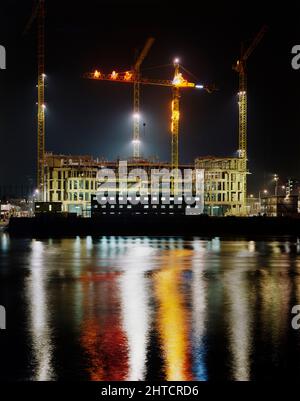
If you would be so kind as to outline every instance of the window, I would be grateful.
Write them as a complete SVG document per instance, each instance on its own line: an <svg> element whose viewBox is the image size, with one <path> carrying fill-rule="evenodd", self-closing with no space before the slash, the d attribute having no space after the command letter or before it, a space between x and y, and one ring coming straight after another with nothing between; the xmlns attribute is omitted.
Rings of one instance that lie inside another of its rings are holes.
<svg viewBox="0 0 300 401"><path fill-rule="evenodd" d="M78 182L79 181L75 180L73 186L75 191L76 190L78 189Z"/></svg>
<svg viewBox="0 0 300 401"><path fill-rule="evenodd" d="M89 182L87 179L85 182L85 189L88 190L89 190Z"/></svg>

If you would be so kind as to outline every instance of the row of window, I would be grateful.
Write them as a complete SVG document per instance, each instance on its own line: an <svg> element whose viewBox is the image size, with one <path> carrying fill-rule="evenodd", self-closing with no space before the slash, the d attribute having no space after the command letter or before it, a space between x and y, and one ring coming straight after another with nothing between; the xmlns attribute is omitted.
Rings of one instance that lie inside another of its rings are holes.
<svg viewBox="0 0 300 401"><path fill-rule="evenodd" d="M208 191L234 191L236 185L232 182L206 182L204 185L205 190ZM241 190L242 184L243 183L239 182L237 184L237 190L239 191Z"/></svg>
<svg viewBox="0 0 300 401"><path fill-rule="evenodd" d="M205 172L205 181L218 180L224 180L234 182L238 181L237 180L237 175L236 173L218 172Z"/></svg>
<svg viewBox="0 0 300 401"><path fill-rule="evenodd" d="M240 161L238 160L218 161L212 161L208 160L210 161L200 161L197 163L197 167L199 168L210 169L214 168L215 169L232 170L237 169L239 166Z"/></svg>
<svg viewBox="0 0 300 401"><path fill-rule="evenodd" d="M55 179L57 178L58 180L70 178L78 178L82 177L87 178L96 178L97 174L97 171L85 170L56 170L50 169L49 174L49 178L50 180Z"/></svg>
<svg viewBox="0 0 300 401"><path fill-rule="evenodd" d="M66 193L61 192L63 191L56 191L56 200L54 196L54 191L50 191L49 195L50 199L50 202L57 201L84 201L89 202L90 200L91 194L87 192L85 193L80 192L76 192L70 193L72 192Z"/></svg>
<svg viewBox="0 0 300 401"><path fill-rule="evenodd" d="M232 202L239 201L239 203L242 199L242 193L240 192L239 191L236 197L236 193L230 193L232 194L227 193L209 194L210 193L205 194L205 202L210 202L208 201L217 202Z"/></svg>
<svg viewBox="0 0 300 401"><path fill-rule="evenodd" d="M85 190L92 190L96 189L96 182L87 180L70 180L69 183L69 190L76 190L80 189ZM61 182L63 181L58 180L57 183L57 190L62 190L60 189L66 190L66 181ZM54 189L54 181L50 179L49 186L50 190Z"/></svg>
<svg viewBox="0 0 300 401"><path fill-rule="evenodd" d="M181 209L186 207L187 209L191 208L191 206L189 205L185 206L181 205L140 205L145 209L157 209L158 207L162 209ZM103 209L113 209L117 208L124 209L122 208L132 209L132 207L137 207L133 205L113 205L107 204L105 205L94 205L94 209L102 208ZM193 206L193 207L198 208L200 207L197 205Z"/></svg>
<svg viewBox="0 0 300 401"><path fill-rule="evenodd" d="M69 183L69 190L75 190L80 189L85 190L96 190L96 182L87 180L70 180Z"/></svg>

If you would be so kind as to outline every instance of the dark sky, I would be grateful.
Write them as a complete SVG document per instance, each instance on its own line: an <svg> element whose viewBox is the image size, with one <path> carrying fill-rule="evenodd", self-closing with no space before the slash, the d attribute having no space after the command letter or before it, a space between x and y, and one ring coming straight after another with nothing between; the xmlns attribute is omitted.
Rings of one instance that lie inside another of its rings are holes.
<svg viewBox="0 0 300 401"><path fill-rule="evenodd" d="M248 182L252 192L270 184L272 174L277 173L283 181L290 176L300 178L300 70L294 71L291 67L291 47L300 43L300 8L296 2L285 2L281 7L262 2L244 1L242 9L233 2L173 2L91 1L47 0L46 46L47 98L46 149L58 153L90 154L109 159L131 155L132 108L133 94L131 85L83 80L82 74L97 67L106 73L115 69L125 71L132 65L136 48L141 48L148 36L153 35L156 41L143 65L143 76L171 79L173 72L172 67L165 66L178 56L184 66L196 76L199 82L215 83L220 90L212 94L190 90L184 91L181 101L180 162L191 163L198 156L210 155L233 156L238 148L238 117L236 99L238 76L231 68L239 53L241 40L250 41L265 22L270 29L248 61L248 145L249 167L252 174ZM0 43L7 49L7 71L0 71L0 135L1 141L0 184L26 184L29 176L35 177L36 137L36 26L24 37L22 32L32 10L33 0L18 1L12 0L1 3L0 30ZM142 135L144 157L156 155L162 160L170 160L170 137L169 130L171 89L144 86L142 90L141 111L146 128ZM193 82L194 76L186 76Z"/></svg>

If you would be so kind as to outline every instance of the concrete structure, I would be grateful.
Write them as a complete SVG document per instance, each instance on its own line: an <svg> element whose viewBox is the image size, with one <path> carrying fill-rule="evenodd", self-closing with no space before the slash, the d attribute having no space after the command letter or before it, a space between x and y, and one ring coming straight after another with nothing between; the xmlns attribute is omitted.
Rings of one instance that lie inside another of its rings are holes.
<svg viewBox="0 0 300 401"><path fill-rule="evenodd" d="M54 155L47 152L45 159L45 202L62 202L63 207L63 211L67 212L76 213L80 215L89 215L90 211L91 197L96 191L96 178L98 169L101 167L101 161L95 160L90 156L78 156Z"/></svg>
<svg viewBox="0 0 300 401"><path fill-rule="evenodd" d="M45 202L62 202L62 212L76 213L86 217L91 215L91 200L93 195L96 195L98 185L97 178L97 174L101 169L110 168L116 171L119 167L118 161L111 162L101 159L94 160L92 156L56 155L50 153L46 154L45 181ZM189 165L183 165L179 166L179 170L188 169L194 170L196 168L205 170L204 195L205 208L204 212L210 215L242 215L247 214L246 199L243 191L246 174L242 172L242 163L241 159L235 158L226 158L207 157L196 159L195 166ZM170 164L156 161L142 160L127 160L128 172L141 167L150 176L150 170L157 169L170 169ZM129 189L138 185L141 190L149 187L149 182L142 177L138 183L136 179L127 179L127 184Z"/></svg>
<svg viewBox="0 0 300 401"><path fill-rule="evenodd" d="M86 217L91 216L91 202L92 196L96 194L99 183L97 179L97 173L102 169L109 168L115 171L118 177L119 165L118 161L111 162L101 159L93 159L93 157L88 155L83 156L65 155L55 155L51 153L46 153L45 180L45 202L62 202L62 212L76 213ZM128 173L134 169L140 168L146 171L149 177L151 177L150 170L157 169L170 169L170 164L156 161L152 161L140 159L141 160L128 160L127 165ZM149 181L142 178L138 181L134 178L128 178L127 183L129 192L133 188L141 190L149 187ZM193 166L187 165L181 165L180 169L188 168L193 169Z"/></svg>
<svg viewBox="0 0 300 401"><path fill-rule="evenodd" d="M242 159L231 157L217 157L209 156L207 157L200 157L195 160L195 168L204 169L205 173L204 191L205 193L205 212L211 215L217 216L230 215L247 215L246 196L244 189L247 173L243 171L243 166Z"/></svg>

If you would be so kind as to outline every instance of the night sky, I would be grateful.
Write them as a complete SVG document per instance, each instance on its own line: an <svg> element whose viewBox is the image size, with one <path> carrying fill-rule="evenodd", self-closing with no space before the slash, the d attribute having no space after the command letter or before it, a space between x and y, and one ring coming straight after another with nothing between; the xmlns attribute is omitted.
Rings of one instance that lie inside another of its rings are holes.
<svg viewBox="0 0 300 401"><path fill-rule="evenodd" d="M142 67L142 74L147 77L171 79L173 74L172 60L178 56L183 66L193 73L185 76L200 83L214 83L220 90L211 94L194 90L181 91L180 162L192 163L197 156L213 155L220 156L234 156L238 147L238 112L237 105L238 75L231 69L239 54L241 40L250 41L265 22L270 29L248 61L248 146L249 168L252 174L249 179L250 190L255 191L271 185L272 174L277 173L282 181L291 176L300 178L300 70L296 71L291 68L291 48L300 42L300 8L296 2L286 2L284 8L275 5L263 7L262 3L244 2L241 8L231 1L221 6L212 0L210 7L203 2L111 1L52 1L47 1L46 44L46 69L47 77L46 100L46 149L56 153L87 154L108 159L127 158L131 153L133 89L131 85L84 80L81 75L96 68L108 73L115 69L121 71L128 70L133 63L135 50L142 47L147 37L154 36L156 40ZM7 70L0 72L0 135L1 141L0 184L27 184L30 177L35 178L36 136L36 25L23 37L22 32L32 11L33 0L18 1L12 0L1 4L0 27L0 44L7 48ZM145 130L141 128L142 152L145 157L157 156L164 161L170 160L170 112L171 90L166 88L143 86L141 93L141 112Z"/></svg>

